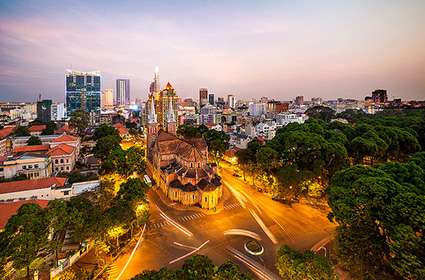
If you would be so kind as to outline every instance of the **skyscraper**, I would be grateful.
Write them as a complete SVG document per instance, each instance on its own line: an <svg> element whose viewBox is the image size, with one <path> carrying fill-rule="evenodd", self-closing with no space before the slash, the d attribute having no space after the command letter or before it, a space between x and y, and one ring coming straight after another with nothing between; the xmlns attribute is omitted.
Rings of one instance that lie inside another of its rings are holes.
<svg viewBox="0 0 425 280"><path fill-rule="evenodd" d="M208 102L210 105L214 105L215 103L215 101L214 94L210 93L208 96Z"/></svg>
<svg viewBox="0 0 425 280"><path fill-rule="evenodd" d="M387 91L383 89L377 89L372 92L372 98L374 103L384 103L388 102Z"/></svg>
<svg viewBox="0 0 425 280"><path fill-rule="evenodd" d="M75 111L79 109L89 112L99 111L101 103L101 76L99 71L87 72L75 71L71 70L67 70L66 75L66 99L67 115L69 116Z"/></svg>
<svg viewBox="0 0 425 280"><path fill-rule="evenodd" d="M229 94L227 97L228 101L228 103L227 101L229 107L231 108L235 108L236 106L236 99L234 95Z"/></svg>
<svg viewBox="0 0 425 280"><path fill-rule="evenodd" d="M149 91L151 94L156 93L158 93L160 90L159 73L159 69L157 66L155 69L153 82L151 82L150 86Z"/></svg>
<svg viewBox="0 0 425 280"><path fill-rule="evenodd" d="M46 123L50 121L51 121L51 114L52 100L42 100L37 102L37 119L41 122Z"/></svg>
<svg viewBox="0 0 425 280"><path fill-rule="evenodd" d="M295 100L295 104L299 106L304 104L304 96L296 96Z"/></svg>
<svg viewBox="0 0 425 280"><path fill-rule="evenodd" d="M103 108L112 108L114 104L113 89L105 89L102 91L101 106Z"/></svg>
<svg viewBox="0 0 425 280"><path fill-rule="evenodd" d="M117 79L116 82L116 95L115 104L119 106L120 105L129 105L130 103L130 80L128 79Z"/></svg>
<svg viewBox="0 0 425 280"><path fill-rule="evenodd" d="M206 88L200 88L199 91L199 106L200 108L208 103L208 89Z"/></svg>

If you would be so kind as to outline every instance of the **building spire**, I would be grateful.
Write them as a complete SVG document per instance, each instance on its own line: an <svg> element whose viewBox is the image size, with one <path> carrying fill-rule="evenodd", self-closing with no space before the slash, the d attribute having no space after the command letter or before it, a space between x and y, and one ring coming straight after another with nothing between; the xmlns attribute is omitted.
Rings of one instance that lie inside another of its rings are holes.
<svg viewBox="0 0 425 280"><path fill-rule="evenodd" d="M174 123L176 122L175 117L172 101L172 97L169 97L169 103L167 115L167 123Z"/></svg>
<svg viewBox="0 0 425 280"><path fill-rule="evenodd" d="M157 116L155 110L154 98L151 98L151 107L149 111L148 118L148 123L152 124L157 123Z"/></svg>

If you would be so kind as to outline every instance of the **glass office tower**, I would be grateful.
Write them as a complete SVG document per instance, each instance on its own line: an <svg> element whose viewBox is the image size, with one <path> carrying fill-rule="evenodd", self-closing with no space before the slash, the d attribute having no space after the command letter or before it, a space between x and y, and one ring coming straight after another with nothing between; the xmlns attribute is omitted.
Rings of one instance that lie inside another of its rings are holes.
<svg viewBox="0 0 425 280"><path fill-rule="evenodd" d="M101 104L101 76L99 71L88 72L84 72L68 70L66 74L66 99L67 115L70 116L75 110L81 109L87 112L95 112L100 110Z"/></svg>

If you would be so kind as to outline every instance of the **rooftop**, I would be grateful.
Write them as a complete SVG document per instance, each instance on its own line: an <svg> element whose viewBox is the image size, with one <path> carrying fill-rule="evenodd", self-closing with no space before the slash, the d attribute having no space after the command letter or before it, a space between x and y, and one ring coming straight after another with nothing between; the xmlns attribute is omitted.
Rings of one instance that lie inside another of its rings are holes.
<svg viewBox="0 0 425 280"><path fill-rule="evenodd" d="M58 142L67 142L76 141L77 139L77 137L70 135L65 134L63 135L62 135L56 138L51 142L53 142L57 143Z"/></svg>
<svg viewBox="0 0 425 280"><path fill-rule="evenodd" d="M23 153L30 152L46 152L49 150L49 146L47 145L33 145L31 146L18 146L14 148L13 149L13 154Z"/></svg>
<svg viewBox="0 0 425 280"><path fill-rule="evenodd" d="M47 155L52 156L56 156L69 155L73 153L75 149L75 147L65 144L60 144L50 149L47 153Z"/></svg>
<svg viewBox="0 0 425 280"><path fill-rule="evenodd" d="M25 201L8 202L4 203L0 203L0 229L3 229L6 225L9 219L19 210L22 205L30 203L34 203L39 205L40 207L45 208L48 206L48 200L23 200Z"/></svg>
<svg viewBox="0 0 425 280"><path fill-rule="evenodd" d="M12 193L17 192L32 190L47 188L52 187L64 187L67 180L67 178L59 177L52 177L48 178L44 178L28 180L13 181L9 182L0 183L0 194Z"/></svg>
<svg viewBox="0 0 425 280"><path fill-rule="evenodd" d="M41 125L33 125L28 128L28 131L31 132L38 132L43 130L46 129L47 126L43 124L39 124Z"/></svg>

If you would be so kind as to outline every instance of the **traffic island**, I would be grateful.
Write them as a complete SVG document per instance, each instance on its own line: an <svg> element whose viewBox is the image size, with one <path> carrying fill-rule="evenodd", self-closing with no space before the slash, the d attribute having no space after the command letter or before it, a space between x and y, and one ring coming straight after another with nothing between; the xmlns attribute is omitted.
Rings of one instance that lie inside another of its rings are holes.
<svg viewBox="0 0 425 280"><path fill-rule="evenodd" d="M264 252L264 248L258 241L254 240L250 240L244 244L244 247L245 251L251 255L255 256L259 256L263 254Z"/></svg>

